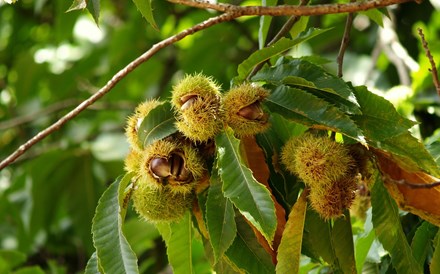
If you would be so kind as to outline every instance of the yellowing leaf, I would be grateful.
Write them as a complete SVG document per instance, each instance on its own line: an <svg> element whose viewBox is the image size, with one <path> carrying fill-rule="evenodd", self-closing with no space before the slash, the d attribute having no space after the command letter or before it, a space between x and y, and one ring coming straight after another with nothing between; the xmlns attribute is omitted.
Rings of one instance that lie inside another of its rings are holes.
<svg viewBox="0 0 440 274"><path fill-rule="evenodd" d="M274 196L268 181L270 176L270 171L265 158L262 148L258 145L254 136L249 136L241 138L241 144L244 151L244 156L246 156L246 161L253 174L257 181L266 186L266 188L270 191L272 200L273 200L275 207L277 219L277 227L274 238L272 248L276 251L279 245L286 222L286 213L284 209L278 202Z"/></svg>
<svg viewBox="0 0 440 274"><path fill-rule="evenodd" d="M390 254L392 263L397 273L415 273L413 274L423 273L412 252L401 224L398 209L396 204L390 196L383 185L379 174L376 174L376 179L371 190L372 216L373 225L377 236L383 246Z"/></svg>
<svg viewBox="0 0 440 274"><path fill-rule="evenodd" d="M300 197L294 205L289 215L289 217L284 230L280 245L278 249L278 254L277 258L278 262L276 268L276 273L298 273L299 271L301 251L305 217L307 206L307 191L303 191Z"/></svg>
<svg viewBox="0 0 440 274"><path fill-rule="evenodd" d="M386 186L391 196L394 198L401 209L405 210L417 215L433 224L440 225L440 187L428 188L413 188L403 184L405 183L414 184L429 184L440 180L421 171L413 171L404 169L394 160L392 155L383 151L374 149L373 151L375 155Z"/></svg>

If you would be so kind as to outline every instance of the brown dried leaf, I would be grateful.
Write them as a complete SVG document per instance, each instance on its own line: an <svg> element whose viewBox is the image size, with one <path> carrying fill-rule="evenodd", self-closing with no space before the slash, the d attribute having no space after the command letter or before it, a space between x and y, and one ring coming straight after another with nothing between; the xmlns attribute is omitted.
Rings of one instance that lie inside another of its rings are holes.
<svg viewBox="0 0 440 274"><path fill-rule="evenodd" d="M439 179L421 171L409 171L403 168L394 160L392 155L382 150L374 149L373 151L376 156L378 165L383 177L385 185L391 195L396 201L399 206L402 210L408 211L419 216L424 219L438 226L440 225L440 187L426 188L414 188L404 184L429 184L440 181Z"/></svg>
<svg viewBox="0 0 440 274"><path fill-rule="evenodd" d="M245 160L249 167L252 171L254 176L257 181L266 186L266 187L271 193L271 197L274 202L276 211L277 219L277 228L275 234L273 243L269 253L273 255L274 263L276 260L276 252L280 243L282 235L286 222L285 210L277 201L273 195L270 187L268 182L270 174L270 171L266 162L263 150L259 147L254 136L247 136L242 138L241 139L241 146ZM263 247L269 246L266 240L262 236L260 237L255 228L254 230L259 240Z"/></svg>

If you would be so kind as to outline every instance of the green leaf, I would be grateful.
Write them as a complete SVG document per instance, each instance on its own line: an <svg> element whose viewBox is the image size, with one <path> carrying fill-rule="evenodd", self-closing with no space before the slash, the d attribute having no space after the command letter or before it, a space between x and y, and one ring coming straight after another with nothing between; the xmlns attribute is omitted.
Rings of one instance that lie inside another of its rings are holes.
<svg viewBox="0 0 440 274"><path fill-rule="evenodd" d="M280 168L278 161L279 154L281 153L281 149L285 142L293 136L296 136L301 134L308 129L306 126L290 121L278 114L272 113L269 118L270 128L261 134L256 135L256 139L258 144L264 152L266 159L274 159L266 161L270 171L269 176L269 181L271 188L273 194L277 197L277 201L285 208L290 208L295 203L298 198L302 184L296 182L298 181L296 177Z"/></svg>
<svg viewBox="0 0 440 274"><path fill-rule="evenodd" d="M440 273L440 230L435 237L434 246L435 250L431 260L430 271L430 273Z"/></svg>
<svg viewBox="0 0 440 274"><path fill-rule="evenodd" d="M426 148L430 153L433 157L437 164L438 165L440 166L440 141L435 141L431 143L427 145L426 144Z"/></svg>
<svg viewBox="0 0 440 274"><path fill-rule="evenodd" d="M361 11L359 13L364 15L368 17L368 18L372 20L378 25L383 28L384 27L383 22L383 13L378 9L369 9L371 10Z"/></svg>
<svg viewBox="0 0 440 274"><path fill-rule="evenodd" d="M327 128L325 129L336 131L348 136L361 142L365 143L364 137L361 131L349 117L337 108L325 101L300 89L292 88L282 85L272 91L271 95L265 100L265 104L269 107L272 112L275 112L280 114L286 118L308 126L319 126Z"/></svg>
<svg viewBox="0 0 440 274"><path fill-rule="evenodd" d="M356 273L356 267L354 249L352 229L351 220L350 215L348 210L346 210L343 217L336 219L334 222L331 234L332 244L334 248L335 254L338 261L338 266L340 270L344 273Z"/></svg>
<svg viewBox="0 0 440 274"><path fill-rule="evenodd" d="M384 186L379 174L376 174L376 180L371 191L372 215L372 220L377 237L384 247L390 254L392 263L397 273L423 273L421 269L413 255L412 251L408 243L400 222L398 207L392 197L388 193Z"/></svg>
<svg viewBox="0 0 440 274"><path fill-rule="evenodd" d="M261 274L268 273L275 273L275 266L273 265L271 257L258 242L253 231L242 217L239 214L236 218L237 230L237 235L233 243L226 252L226 255L230 262L236 267L248 273L257 273Z"/></svg>
<svg viewBox="0 0 440 274"><path fill-rule="evenodd" d="M276 272L279 273L298 273L300 265L301 251L304 227L307 205L307 192L303 191L300 197L294 205L290 213L278 248Z"/></svg>
<svg viewBox="0 0 440 274"><path fill-rule="evenodd" d="M274 159L267 162L270 170L270 184L272 191L277 198L278 202L284 206L282 207L290 208L295 203L298 198L302 185L295 176L281 169L277 160L281 152L281 149L285 142L293 136L298 136L308 129L306 126L290 121L278 114L272 113L270 116L269 120L271 127L263 133L256 135L257 142L264 151L266 159Z"/></svg>
<svg viewBox="0 0 440 274"><path fill-rule="evenodd" d="M264 81L278 85L282 83L286 77L296 77L303 78L309 82L312 82L314 86L323 91L334 94L341 97L341 98L350 102L353 106L358 106L358 103L351 87L344 81L338 77L325 71L322 67L310 62L304 58L295 59L287 58L280 58L274 67L266 67L259 71L252 79L254 81Z"/></svg>
<svg viewBox="0 0 440 274"><path fill-rule="evenodd" d="M144 219L138 218L129 218L124 224L123 230L128 242L130 243L131 247L135 253L139 256L146 252L150 249L154 248L156 244L155 242L160 235L154 224L150 222L146 222ZM139 233L140 230L143 233Z"/></svg>
<svg viewBox="0 0 440 274"><path fill-rule="evenodd" d="M175 119L171 106L170 102L165 102L150 111L147 116L143 120L138 131L138 138L142 143L144 147L146 147L156 141L164 138L176 132L177 130L174 124L176 120Z"/></svg>
<svg viewBox="0 0 440 274"><path fill-rule="evenodd" d="M155 21L153 14L152 4L152 0L133 0L138 10L140 11L142 15L147 21L154 29L158 30L158 27Z"/></svg>
<svg viewBox="0 0 440 274"><path fill-rule="evenodd" d="M415 125L416 123L404 118L399 114L391 103L385 99L367 90L367 88L362 86L355 87L354 92L362 111L362 115L354 115L352 118L363 131L368 140L380 142L388 138L408 132L408 129Z"/></svg>
<svg viewBox="0 0 440 274"><path fill-rule="evenodd" d="M273 16L261 16L260 19L260 23L258 35L259 47L259 49L261 49L265 46L268 32L272 21ZM273 6L277 5L278 0L262 0L261 6Z"/></svg>
<svg viewBox="0 0 440 274"><path fill-rule="evenodd" d="M87 6L87 1L85 0L74 0L72 4L66 12L70 12L76 10L81 10L86 8Z"/></svg>
<svg viewBox="0 0 440 274"><path fill-rule="evenodd" d="M424 145L416 138L409 133L411 132L407 132L400 135L375 143L371 144L371 146L390 152L394 155L394 159L402 166L409 170L418 170L417 166L430 174L439 178L440 174L440 170L437 164L430 153L426 149Z"/></svg>
<svg viewBox="0 0 440 274"><path fill-rule="evenodd" d="M89 11L93 18L97 26L98 25L99 25L100 7L100 0L89 0L87 6L88 11Z"/></svg>
<svg viewBox="0 0 440 274"><path fill-rule="evenodd" d="M77 150L71 149L72 150L55 150L48 152L34 160L30 162L26 171L32 180L32 187L30 192L33 196L28 198L31 205L31 218L27 234L31 238L56 223L60 213L60 210L68 212L72 227L81 239L84 247L91 254L94 250L92 239L90 236L91 224L98 201L102 193L105 189L97 179L93 177L92 167L93 168L91 155L83 150L79 155ZM61 204L64 206L54 208L53 204ZM64 185L58 182L66 182ZM32 245L29 243L26 248Z"/></svg>
<svg viewBox="0 0 440 274"><path fill-rule="evenodd" d="M45 274L45 273L41 268L40 266L28 266L26 267L21 268L18 270L11 273L13 274Z"/></svg>
<svg viewBox="0 0 440 274"><path fill-rule="evenodd" d="M240 155L239 145L240 141L233 136L233 132L229 127L224 132L218 135L215 140L218 160L218 169L220 177L223 182L223 188L224 194L239 210L263 235L270 243L274 236L277 224L277 218L275 214L275 207L268 190L265 186L261 184L253 177L252 172L244 163Z"/></svg>
<svg viewBox="0 0 440 274"><path fill-rule="evenodd" d="M165 241L167 248L167 253L169 262L173 269L173 273L179 274L200 273L210 273L212 270L203 251L203 245L200 239L200 235L195 235L192 223L192 216L189 211L184 216L180 221L171 223L157 223L156 226Z"/></svg>
<svg viewBox="0 0 440 274"><path fill-rule="evenodd" d="M137 260L136 256L129 245L122 231L122 227L127 207L125 203L125 190L130 182L133 175L128 172L122 179L118 179L113 183L109 187L100 198L93 221L92 227L93 239L96 250L99 263L105 273L138 273Z"/></svg>
<svg viewBox="0 0 440 274"><path fill-rule="evenodd" d="M354 256L353 235L352 235L350 218L347 211L343 217L335 220L332 228L331 223L323 220L321 218L314 210L308 209L306 213L306 220L304 229L303 248L303 254L304 254L319 261L320 257L326 261L333 269L337 273L356 273L356 266Z"/></svg>
<svg viewBox="0 0 440 274"><path fill-rule="evenodd" d="M276 143L273 148L277 147L280 151L284 143L288 141L292 136L297 136L302 134L307 131L308 127L298 123L286 119L282 116L274 112L270 117L271 129L275 131L271 134L275 134L278 139L280 139L280 143Z"/></svg>
<svg viewBox="0 0 440 274"><path fill-rule="evenodd" d="M295 76L286 76L282 81L282 83L290 86L302 89L322 99L323 99L332 104L344 112L348 114L362 114L361 110L359 109L359 105L347 100L336 94L328 91L328 89L319 88L315 86L313 82L308 81L303 78Z"/></svg>
<svg viewBox="0 0 440 274"><path fill-rule="evenodd" d="M432 248L432 241L434 240L435 236L439 230L437 226L425 221L418 227L416 232L412 240L411 245L412 250L415 258L419 265L419 266L423 267L429 252Z"/></svg>
<svg viewBox="0 0 440 274"><path fill-rule="evenodd" d="M191 220L191 216L188 211L183 218L179 222L171 223L160 223L156 224L156 226L166 243L167 249L167 253L169 261L173 269L173 273L178 274L184 274L195 273L193 267L192 245L193 239L193 230Z"/></svg>
<svg viewBox="0 0 440 274"><path fill-rule="evenodd" d="M362 269L366 260L368 254L375 239L376 238L371 219L371 210L369 210L367 214L367 218L364 225L364 233L363 233L357 237L355 245L355 255L356 267L357 273L362 273Z"/></svg>
<svg viewBox="0 0 440 274"><path fill-rule="evenodd" d="M304 227L303 248L303 254L317 260L321 257L328 263L333 266L335 265L336 261L335 253L331 244L331 228L329 223L324 221L314 210L308 208L306 214L306 218Z"/></svg>
<svg viewBox="0 0 440 274"><path fill-rule="evenodd" d="M255 66L271 58L272 57L282 53L292 47L298 44L308 40L328 30L323 30L310 28L307 32L300 34L296 39L292 40L286 38L282 38L273 45L254 52L243 62L239 65L237 69L238 75L234 80L235 83L239 83L245 80L246 78Z"/></svg>
<svg viewBox="0 0 440 274"><path fill-rule="evenodd" d="M233 242L237 232L235 221L235 215L233 206L230 200L224 197L222 190L222 185L219 177L216 171L213 171L210 180L210 185L206 205L206 222L210 240L214 255L215 262L218 262L225 252Z"/></svg>
<svg viewBox="0 0 440 274"><path fill-rule="evenodd" d="M26 254L23 253L15 250L0 250L0 273L8 273L13 269L24 263L26 260Z"/></svg>
<svg viewBox="0 0 440 274"><path fill-rule="evenodd" d="M301 16L299 19L293 26L290 30L289 32L292 38L294 38L298 36L301 33L306 30L309 20L310 16Z"/></svg>
<svg viewBox="0 0 440 274"><path fill-rule="evenodd" d="M71 166L69 175L66 174L73 183L63 187L69 200L69 208L70 216L75 225L75 230L81 235L83 239L91 239L88 246L89 253L94 250L90 235L91 228L91 224L98 201L105 188L93 176L93 157L90 155L85 155L82 157L72 157L72 158L62 162L62 165L67 165L71 159L75 160Z"/></svg>
<svg viewBox="0 0 440 274"><path fill-rule="evenodd" d="M421 142L410 134L409 129L416 123L402 117L396 110L392 104L385 99L369 91L364 87L356 87L354 90L362 111L363 115L353 115L352 118L362 130L370 146L392 153L400 164L410 170L416 170L420 168L435 176L440 176L440 170L436 162Z"/></svg>
<svg viewBox="0 0 440 274"><path fill-rule="evenodd" d="M86 266L84 274L100 274L99 268L98 265L98 260L96 252L94 252L88 261Z"/></svg>

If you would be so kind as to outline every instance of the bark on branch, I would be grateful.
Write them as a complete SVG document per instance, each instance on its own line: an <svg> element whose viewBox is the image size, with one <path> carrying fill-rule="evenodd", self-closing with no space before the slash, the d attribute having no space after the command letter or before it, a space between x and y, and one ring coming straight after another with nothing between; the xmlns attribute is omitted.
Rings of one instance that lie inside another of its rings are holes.
<svg viewBox="0 0 440 274"><path fill-rule="evenodd" d="M239 6L224 4L215 4L205 1L175 0L168 0L169 2L205 9L212 9L223 13L221 15L213 17L181 32L166 39L154 45L147 51L119 71L98 91L67 114L26 142L0 163L0 170L8 166L33 146L74 118L87 108L106 94L115 87L117 83L140 65L148 60L160 50L179 41L189 35L220 23L233 20L239 17L246 16L260 16L264 15L273 16L284 16L288 15L305 16L356 12L408 2L415 0L380 0L361 2L357 3L317 5L311 6L297 6L287 5L266 7L262 6Z"/></svg>
<svg viewBox="0 0 440 274"><path fill-rule="evenodd" d="M426 54L427 58L428 58L431 65L431 67L430 71L432 75L433 81L438 95L440 96L440 83L439 79L436 65L433 57L428 46L428 44L426 40L422 29L420 28L418 28L418 33L422 41L422 44Z"/></svg>
<svg viewBox="0 0 440 274"><path fill-rule="evenodd" d="M169 2L197 8L215 10L220 12L229 13L240 16L261 16L265 15L274 16L285 16L289 15L304 16L311 16L342 13L349 13L363 11L371 9L384 7L396 4L399 4L407 2L421 2L416 0L379 0L359 2L355 2L343 4L329 4L306 6L287 5L271 6L239 6L228 4L216 4L205 1L181 0L168 0Z"/></svg>
<svg viewBox="0 0 440 274"><path fill-rule="evenodd" d="M71 111L51 125L43 130L23 144L16 150L0 163L0 171L12 163L34 145L42 140L65 124L102 97L115 87L117 83L121 81L125 77L132 71L155 55L159 50L177 42L189 35L219 23L232 20L235 18L233 15L227 13L214 17L213 17L194 26L166 39L154 45L147 51L119 71L98 91Z"/></svg>

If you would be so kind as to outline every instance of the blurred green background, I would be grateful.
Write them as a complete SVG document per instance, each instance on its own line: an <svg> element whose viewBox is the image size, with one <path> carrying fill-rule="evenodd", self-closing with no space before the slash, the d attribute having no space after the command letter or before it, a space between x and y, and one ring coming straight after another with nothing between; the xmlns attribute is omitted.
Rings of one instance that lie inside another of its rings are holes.
<svg viewBox="0 0 440 274"><path fill-rule="evenodd" d="M129 149L124 136L125 119L139 102L152 97L168 98L171 87L183 74L199 72L212 76L227 90L239 64L259 47L260 17L245 17L234 21L218 25L186 38L180 42L164 49L121 81L112 91L77 117L36 145L14 163L0 172L0 273L7 273L13 269L29 269L35 273L81 273L93 251L90 228L97 201L107 186L123 173L123 160ZM214 15L210 12L170 4L165 1L153 1L154 13L160 30L153 29L144 19L131 1L114 0L101 2L99 28L87 10L66 13L71 3L63 0L21 0L11 5L0 0L0 159L5 158L23 143L57 120L104 85L118 71L157 42ZM439 1L433 0L419 4L409 3L388 9L389 19L378 11L362 13L355 16L351 37L344 64L344 79L358 85L364 84L392 101L402 114L421 123L413 132L430 144L435 143L439 137L440 116L439 99L428 70L430 66L417 35L417 27L423 28L433 56L440 64L440 24ZM167 268L166 248L154 227L138 219L133 212L129 212L125 228L127 236L140 260L140 268L143 273L156 273ZM333 29L288 53L294 56L317 55L331 60L328 67L336 73L336 58L345 25L345 15L329 15L309 18L307 26ZM287 18L273 18L267 40L275 35ZM221 1L239 4L261 4L261 1ZM313 0L312 4L328 3ZM296 3L288 0L279 3Z"/></svg>

